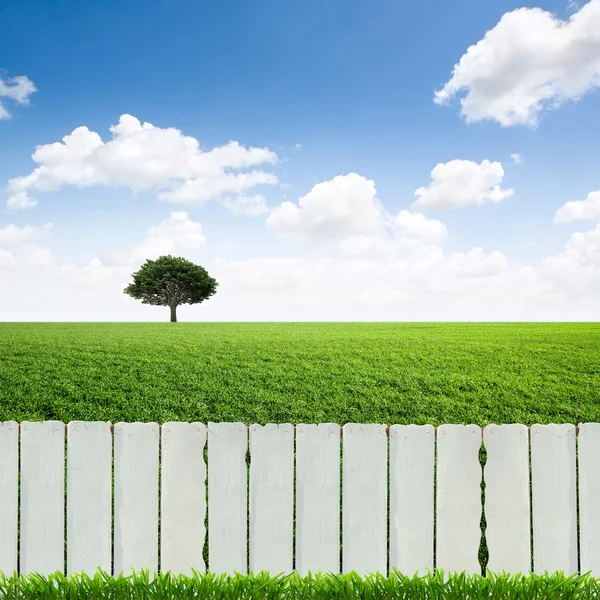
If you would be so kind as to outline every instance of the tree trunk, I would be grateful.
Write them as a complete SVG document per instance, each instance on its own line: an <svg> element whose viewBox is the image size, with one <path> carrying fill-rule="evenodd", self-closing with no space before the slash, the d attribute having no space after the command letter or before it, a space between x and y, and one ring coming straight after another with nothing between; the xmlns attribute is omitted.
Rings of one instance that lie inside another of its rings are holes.
<svg viewBox="0 0 600 600"><path fill-rule="evenodd" d="M171 305L170 308L170 316L171 314L170 321L173 322L177 322L176 310L177 306L178 305Z"/></svg>

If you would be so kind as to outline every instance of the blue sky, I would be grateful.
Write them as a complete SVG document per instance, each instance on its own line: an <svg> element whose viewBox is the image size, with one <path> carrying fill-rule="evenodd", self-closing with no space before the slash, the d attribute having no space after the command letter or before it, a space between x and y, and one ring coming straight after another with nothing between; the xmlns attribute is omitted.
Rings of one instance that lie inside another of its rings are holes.
<svg viewBox="0 0 600 600"><path fill-rule="evenodd" d="M0 301L0 320L164 320L161 309L142 306L120 293L131 273L147 257L170 252L202 263L222 282L218 294L205 305L183 308L187 320L597 320L600 312L600 202L593 194L600 189L600 39L600 0L585 3L480 1L400 3L395 1L299 2L87 2L8 0L2 6L0 118L0 178L4 191L0 213L0 280L16 291ZM100 135L105 148L77 160L56 148L39 151L47 160L31 160L36 147L57 143L81 126ZM122 114L154 125L153 135L174 127L172 152L158 136L151 158L152 141L130 124L118 148L108 144ZM196 167L182 169L184 137L197 140L203 162L201 182ZM242 149L217 172L208 152L236 140ZM260 172L253 186L227 176ZM41 165L47 171L33 183L20 180ZM182 200L180 185L193 180L194 195ZM43 282L43 299L32 293L33 281ZM120 158L131 141L137 158ZM414 205L418 188L426 188L423 203ZM436 90L445 94L442 105L433 101ZM554 217L567 202L580 202L560 214ZM67 311L64 298L77 299ZM447 165L433 177L435 165Z"/></svg>

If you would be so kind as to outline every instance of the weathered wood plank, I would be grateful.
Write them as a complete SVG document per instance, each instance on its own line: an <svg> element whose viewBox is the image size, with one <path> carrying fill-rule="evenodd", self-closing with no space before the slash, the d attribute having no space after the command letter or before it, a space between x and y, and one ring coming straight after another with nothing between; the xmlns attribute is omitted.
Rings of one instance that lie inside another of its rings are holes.
<svg viewBox="0 0 600 600"><path fill-rule="evenodd" d="M114 574L131 574L131 570L149 569L151 576L158 571L158 486L159 452L159 427L157 423L119 423L114 426Z"/></svg>
<svg viewBox="0 0 600 600"><path fill-rule="evenodd" d="M354 570L361 575L378 572L387 575L387 461L388 445L385 425L373 424L348 424L343 427L342 510L342 569L344 573Z"/></svg>
<svg viewBox="0 0 600 600"><path fill-rule="evenodd" d="M92 576L100 567L108 573L111 569L112 540L111 536L112 500L112 436L109 422L94 422L72 421L67 428L67 574L84 572Z"/></svg>
<svg viewBox="0 0 600 600"><path fill-rule="evenodd" d="M58 421L23 422L21 426L21 514L20 537L20 573L25 574L36 572L43 575L47 575L57 571L64 572L64 468L65 456L64 435L65 427L63 423Z"/></svg>
<svg viewBox="0 0 600 600"><path fill-rule="evenodd" d="M248 477L246 461L246 455L248 444L248 433L244 423L210 423L208 425L208 448L209 546L208 569L214 573L247 574L247 487Z"/></svg>
<svg viewBox="0 0 600 600"><path fill-rule="evenodd" d="M488 455L484 469L486 534L489 557L487 568L494 572L527 573L531 572L531 539L529 480L529 439L527 426L518 424L490 425L484 428L484 444Z"/></svg>
<svg viewBox="0 0 600 600"><path fill-rule="evenodd" d="M482 511L481 500L481 488L482 472L479 460L479 453L482 441L482 430L474 425L443 425L438 428L437 439L437 541L436 568L443 569L446 574L465 571L472 574L481 572L478 556L481 534L480 523Z"/></svg>
<svg viewBox="0 0 600 600"><path fill-rule="evenodd" d="M192 575L192 569L201 572L205 570L203 551L205 537L206 495L206 467L203 454L206 441L206 425L199 423L167 422L162 427L161 492L161 572L170 571L175 574Z"/></svg>
<svg viewBox="0 0 600 600"><path fill-rule="evenodd" d="M394 567L404 574L411 575L418 573L423 576L428 568L433 573L434 515L434 462L435 430L432 425L393 425L390 429L390 568Z"/></svg>
<svg viewBox="0 0 600 600"><path fill-rule="evenodd" d="M579 425L578 451L579 469L579 504L580 526L580 572L585 573L589 571L594 578L600 578L600 512L598 508L600 501L600 423L585 423Z"/></svg>
<svg viewBox="0 0 600 600"><path fill-rule="evenodd" d="M13 421L0 422L0 572L10 576L17 571L17 540L18 518L18 424Z"/></svg>
<svg viewBox="0 0 600 600"><path fill-rule="evenodd" d="M533 519L533 546L534 572L540 574L547 570L550 572L563 571L567 576L577 572L577 518L576 495L576 455L575 426L570 424L560 425L534 425L531 429L532 497Z"/></svg>
<svg viewBox="0 0 600 600"><path fill-rule="evenodd" d="M340 439L340 426L336 424L298 424L296 430L296 571L302 576L320 571L340 573L340 460L341 456Z"/></svg>
<svg viewBox="0 0 600 600"><path fill-rule="evenodd" d="M293 569L293 506L294 484L294 433L292 424L268 424L264 426L254 424L250 426L249 435L251 461L250 466L250 529L249 548L250 570L254 572L267 571L274 575L281 573L291 573Z"/></svg>

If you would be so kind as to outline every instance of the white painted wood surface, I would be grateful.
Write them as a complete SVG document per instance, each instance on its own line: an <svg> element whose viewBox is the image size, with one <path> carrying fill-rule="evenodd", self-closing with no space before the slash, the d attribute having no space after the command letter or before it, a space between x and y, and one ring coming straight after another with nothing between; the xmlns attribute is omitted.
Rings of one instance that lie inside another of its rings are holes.
<svg viewBox="0 0 600 600"><path fill-rule="evenodd" d="M91 422L73 421L67 425L67 574L84 572L92 576L99 567L108 573L111 569L112 547L111 525L112 509L112 436L109 422Z"/></svg>
<svg viewBox="0 0 600 600"><path fill-rule="evenodd" d="M580 569L582 573L590 572L594 578L600 578L600 434L600 423L585 423L579 425L578 450L579 472L579 504L580 526Z"/></svg>
<svg viewBox="0 0 600 600"><path fill-rule="evenodd" d="M482 441L482 429L474 425L443 425L438 428L437 437L437 512L436 531L437 535L436 556L437 568L443 569L446 574L465 571L470 574L481 572L478 555L481 538L480 522L482 513L481 493L482 470L479 461L479 453Z"/></svg>
<svg viewBox="0 0 600 600"><path fill-rule="evenodd" d="M17 571L17 538L18 516L18 425L15 421L0 422L0 572L10 576Z"/></svg>
<svg viewBox="0 0 600 600"><path fill-rule="evenodd" d="M533 544L534 572L540 574L547 570L551 572L562 570L567 576L577 572L577 533L575 431L575 426L570 424L559 425L534 425L531 429L532 499L533 517Z"/></svg>
<svg viewBox="0 0 600 600"><path fill-rule="evenodd" d="M249 567L252 572L268 571L273 575L281 573L290 574L293 569L293 507L294 485L294 433L292 424L268 424L264 426L254 424L249 429L250 462L249 545Z"/></svg>
<svg viewBox="0 0 600 600"><path fill-rule="evenodd" d="M64 572L64 464L65 460L64 423L57 421L23 422L21 426L21 515L20 538L20 573L27 574L35 572L45 575L58 571Z"/></svg>
<svg viewBox="0 0 600 600"><path fill-rule="evenodd" d="M209 546L208 569L214 573L247 574L247 487L248 477L246 461L248 431L244 423L210 423L208 425L208 474L209 522L208 529Z"/></svg>
<svg viewBox="0 0 600 600"><path fill-rule="evenodd" d="M130 575L132 570L148 569L151 575L158 570L158 486L159 428L157 423L119 423L114 426L114 572Z"/></svg>
<svg viewBox="0 0 600 600"><path fill-rule="evenodd" d="M434 517L434 462L435 430L432 425L393 425L389 431L390 458L390 568L395 567L402 573L412 576L416 573L424 575L427 569L433 571Z"/></svg>
<svg viewBox="0 0 600 600"><path fill-rule="evenodd" d="M302 576L320 571L340 573L340 462L341 458L340 435L340 426L336 424L299 424L296 428L296 557L295 570Z"/></svg>
<svg viewBox="0 0 600 600"><path fill-rule="evenodd" d="M484 470L485 494L486 539L489 553L487 568L495 573L502 571L527 574L531 571L531 537L529 478L529 438L527 426L518 424L489 425L484 428L484 444L487 454Z"/></svg>
<svg viewBox="0 0 600 600"><path fill-rule="evenodd" d="M342 571L346 573L353 570L362 576L368 573L380 572L387 575L387 463L388 445L385 425L373 424L346 424L343 429L342 509Z"/></svg>
<svg viewBox="0 0 600 600"><path fill-rule="evenodd" d="M203 454L206 442L206 425L199 423L167 422L162 426L161 457L161 572L170 571L175 574L192 575L192 569L201 572L205 571L203 552L205 538L206 494L206 467Z"/></svg>

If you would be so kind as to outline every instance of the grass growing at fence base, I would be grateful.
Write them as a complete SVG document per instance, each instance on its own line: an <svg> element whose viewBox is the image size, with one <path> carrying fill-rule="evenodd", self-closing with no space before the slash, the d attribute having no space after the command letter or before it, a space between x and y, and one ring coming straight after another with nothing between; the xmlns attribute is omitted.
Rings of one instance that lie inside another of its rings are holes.
<svg viewBox="0 0 600 600"><path fill-rule="evenodd" d="M93 576L79 575L69 578L61 574L44 577L36 575L9 578L0 575L0 598L14 600L138 600L149 599L156 600L219 599L228 600L250 598L254 600L281 599L299 600L318 599L350 599L373 600L393 599L452 600L474 600L485 599L520 600L589 599L600 598L600 581L586 575L566 577L559 572L550 576L492 575L484 578L479 575L452 574L445 582L441 572L434 576L406 577L395 571L388 577L380 575L368 575L363 578L354 573L344 575L318 574L302 578L296 574L271 577L268 573L251 574L247 576L205 575L195 573L192 577L165 574L150 578L147 571L128 577L112 577L100 571Z"/></svg>
<svg viewBox="0 0 600 600"><path fill-rule="evenodd" d="M600 421L600 323L564 324L517 324L267 323L230 324L212 323L140 323L102 324L90 323L18 324L4 323L0 325L0 420L69 420L150 421L242 421L246 423L359 422L434 424L451 423L532 423Z"/></svg>

